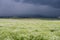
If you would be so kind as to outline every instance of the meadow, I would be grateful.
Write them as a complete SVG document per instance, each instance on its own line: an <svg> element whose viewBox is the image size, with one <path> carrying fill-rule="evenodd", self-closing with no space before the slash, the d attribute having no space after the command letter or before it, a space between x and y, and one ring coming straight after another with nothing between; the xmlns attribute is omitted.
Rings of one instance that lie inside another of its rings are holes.
<svg viewBox="0 0 60 40"><path fill-rule="evenodd" d="M55 20L57 19L52 20L48 19L50 20L46 19L40 19L36 18L38 19L33 18L27 19L28 18L22 19L10 19L2 18L4 19L0 18L0 40L60 40L60 20Z"/></svg>

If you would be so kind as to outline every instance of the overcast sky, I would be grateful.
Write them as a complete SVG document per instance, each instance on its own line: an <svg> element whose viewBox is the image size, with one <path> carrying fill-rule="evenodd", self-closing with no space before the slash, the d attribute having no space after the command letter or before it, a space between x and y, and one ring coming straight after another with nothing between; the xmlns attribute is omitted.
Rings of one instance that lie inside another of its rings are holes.
<svg viewBox="0 0 60 40"><path fill-rule="evenodd" d="M51 17L59 17L60 15L60 0L0 0L0 16L17 16L15 15L22 16L20 15L25 16L25 15L28 16L35 15L36 16L37 15Z"/></svg>

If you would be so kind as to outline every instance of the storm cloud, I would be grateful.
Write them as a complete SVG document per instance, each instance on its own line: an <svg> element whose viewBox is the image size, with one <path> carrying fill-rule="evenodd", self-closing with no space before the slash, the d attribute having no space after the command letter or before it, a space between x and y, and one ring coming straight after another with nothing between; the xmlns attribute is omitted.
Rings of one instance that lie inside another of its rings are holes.
<svg viewBox="0 0 60 40"><path fill-rule="evenodd" d="M50 17L59 17L60 15L60 0L0 0L0 16L33 16L31 17L35 16L39 16Z"/></svg>
<svg viewBox="0 0 60 40"><path fill-rule="evenodd" d="M24 2L36 4L47 5L48 5L55 8L60 8L60 0L24 0Z"/></svg>

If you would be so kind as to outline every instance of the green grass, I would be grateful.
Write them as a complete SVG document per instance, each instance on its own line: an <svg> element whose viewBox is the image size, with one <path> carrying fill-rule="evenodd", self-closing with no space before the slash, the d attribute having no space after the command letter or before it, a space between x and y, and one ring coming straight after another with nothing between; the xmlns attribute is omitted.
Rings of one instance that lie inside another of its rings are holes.
<svg viewBox="0 0 60 40"><path fill-rule="evenodd" d="M48 19L50 20L46 19L35 19L32 18L28 19L0 19L0 40L60 40L60 20L52 20Z"/></svg>

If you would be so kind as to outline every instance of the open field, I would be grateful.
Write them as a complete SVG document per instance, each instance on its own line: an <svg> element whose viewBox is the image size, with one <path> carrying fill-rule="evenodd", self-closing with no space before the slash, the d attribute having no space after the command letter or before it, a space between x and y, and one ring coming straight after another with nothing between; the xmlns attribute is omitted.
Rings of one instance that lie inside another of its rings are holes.
<svg viewBox="0 0 60 40"><path fill-rule="evenodd" d="M44 19L46 20L42 19L33 19L29 18L31 19L0 19L0 40L60 40L60 20L48 20Z"/></svg>

